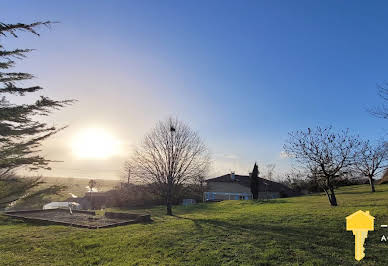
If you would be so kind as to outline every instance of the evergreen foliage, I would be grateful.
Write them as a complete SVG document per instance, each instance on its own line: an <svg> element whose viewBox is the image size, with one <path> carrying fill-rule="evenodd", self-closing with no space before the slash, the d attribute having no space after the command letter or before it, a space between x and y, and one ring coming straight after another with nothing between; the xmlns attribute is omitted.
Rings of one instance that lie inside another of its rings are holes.
<svg viewBox="0 0 388 266"><path fill-rule="evenodd" d="M259 176L258 178L259 172L258 167L256 163L255 162L253 170L250 177L251 185L251 190L253 197L253 199L258 199L259 185Z"/></svg>
<svg viewBox="0 0 388 266"><path fill-rule="evenodd" d="M72 100L57 101L41 95L35 102L30 103L16 104L11 102L8 96L24 96L44 89L38 85L28 86L21 86L35 77L29 73L18 72L10 70L15 66L16 61L24 58L34 49L7 49L0 43L0 94L2 94L0 100L0 205L12 202L26 196L26 192L36 187L42 183L41 178L27 179L18 178L11 174L13 170L21 167L25 167L32 170L41 169L50 169L48 164L53 161L48 159L39 154L42 141L56 133L65 127L58 128L54 126L50 126L38 119L39 116L48 116L53 110L57 110L73 102ZM30 24L25 24L21 23L13 24L0 23L0 40L9 37L19 38L19 32L28 32L38 36L37 28L41 26L50 26L53 22L47 21L45 22L37 22Z"/></svg>

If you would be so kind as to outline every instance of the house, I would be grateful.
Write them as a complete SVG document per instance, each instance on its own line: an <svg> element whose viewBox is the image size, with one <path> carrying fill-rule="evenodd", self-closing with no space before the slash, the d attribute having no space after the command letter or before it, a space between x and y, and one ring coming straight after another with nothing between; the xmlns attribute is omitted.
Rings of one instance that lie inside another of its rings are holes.
<svg viewBox="0 0 388 266"><path fill-rule="evenodd" d="M252 199L252 195L250 185L250 176L246 175L236 175L233 171L232 173L223 175L218 177L206 180L207 186L207 190L204 194L204 201L236 200L245 200ZM274 198L294 196L299 195L286 186L282 184L276 182L261 178L259 178L259 199L269 199Z"/></svg>

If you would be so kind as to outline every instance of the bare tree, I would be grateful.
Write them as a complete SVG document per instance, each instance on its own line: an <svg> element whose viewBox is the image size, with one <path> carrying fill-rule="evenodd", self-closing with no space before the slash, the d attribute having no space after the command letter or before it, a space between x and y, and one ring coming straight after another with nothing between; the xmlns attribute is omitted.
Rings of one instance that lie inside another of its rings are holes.
<svg viewBox="0 0 388 266"><path fill-rule="evenodd" d="M91 192L93 191L93 188L95 188L97 184L96 180L92 179L90 179L88 183L90 193Z"/></svg>
<svg viewBox="0 0 388 266"><path fill-rule="evenodd" d="M201 195L202 202L204 199L204 194L206 187L206 180L205 176L201 175L196 177L195 177L193 181L194 181L194 186L196 193L197 191L199 195Z"/></svg>
<svg viewBox="0 0 388 266"><path fill-rule="evenodd" d="M89 191L90 200L92 208L93 210L94 208L93 199L92 194L93 190L96 186L97 184L96 180L92 179L90 179L88 183Z"/></svg>
<svg viewBox="0 0 388 266"><path fill-rule="evenodd" d="M330 127L324 128L318 127L314 129L309 129L306 131L298 131L289 133L289 138L284 148L288 155L293 158L311 174L310 178L314 179L325 192L332 206L337 206L337 202L334 189L336 181L346 173L354 163L357 145L360 143L356 137L350 136L348 130L336 132Z"/></svg>
<svg viewBox="0 0 388 266"><path fill-rule="evenodd" d="M374 177L383 171L387 166L388 152L387 148L387 144L383 142L373 145L368 141L364 141L360 146L356 159L355 167L361 174L369 179L370 184L372 193L375 192Z"/></svg>
<svg viewBox="0 0 388 266"><path fill-rule="evenodd" d="M378 94L383 101L383 103L378 107L371 109L368 110L371 114L377 117L385 119L388 119L388 84L383 84L385 85L378 85Z"/></svg>
<svg viewBox="0 0 388 266"><path fill-rule="evenodd" d="M126 161L124 164L124 168L122 173L121 176L121 183L124 184L130 184L131 180L131 175L133 172L134 167L132 166L131 161Z"/></svg>
<svg viewBox="0 0 388 266"><path fill-rule="evenodd" d="M210 163L210 157L207 149L197 133L188 127L185 123L173 118L170 118L163 122L159 122L155 128L150 133L146 135L141 145L135 151L131 160L131 164L134 168L133 175L142 181L149 184L153 187L153 191L159 195L165 202L167 210L167 215L172 215L172 203L173 199L181 190L185 185L194 183L200 176L206 176Z"/></svg>
<svg viewBox="0 0 388 266"><path fill-rule="evenodd" d="M266 166L267 170L264 176L267 179L273 181L276 164L272 164L274 163L270 164L267 164Z"/></svg>
<svg viewBox="0 0 388 266"><path fill-rule="evenodd" d="M293 168L288 172L284 174L285 178L281 180L278 180L279 183L282 183L291 189L298 192L302 193L306 193L306 194L310 192L308 185L308 180L307 178L309 173L307 174L300 171L300 169L295 169Z"/></svg>

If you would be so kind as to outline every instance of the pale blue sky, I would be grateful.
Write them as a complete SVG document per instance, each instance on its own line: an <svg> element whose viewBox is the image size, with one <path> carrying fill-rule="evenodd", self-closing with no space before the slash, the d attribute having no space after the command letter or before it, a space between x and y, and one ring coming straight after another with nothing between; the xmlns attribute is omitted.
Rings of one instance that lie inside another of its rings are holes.
<svg viewBox="0 0 388 266"><path fill-rule="evenodd" d="M386 136L386 121L372 117L365 110L380 103L376 93L376 84L388 81L388 3L384 1L73 1L5 1L1 3L2 22L9 23L48 20L61 21L49 30L42 28L40 39L26 34L15 40L10 38L0 40L5 46L38 49L17 68L33 73L38 77L35 81L46 88L45 93L56 98L75 98L79 100L77 104L54 114L50 119L57 124L70 124L69 128L46 143L44 152L52 158L66 161L52 166L54 170L46 175L116 178L123 162L131 148L156 122L172 115L177 116L199 132L209 146L214 158L214 174L232 170L245 175L257 160L260 166L275 162L279 174L288 170L289 162L280 156L288 132L309 127L332 125L338 128L349 128L354 133L373 140ZM80 130L93 126L104 127L122 142L123 153L106 160L80 160L71 156L69 141Z"/></svg>

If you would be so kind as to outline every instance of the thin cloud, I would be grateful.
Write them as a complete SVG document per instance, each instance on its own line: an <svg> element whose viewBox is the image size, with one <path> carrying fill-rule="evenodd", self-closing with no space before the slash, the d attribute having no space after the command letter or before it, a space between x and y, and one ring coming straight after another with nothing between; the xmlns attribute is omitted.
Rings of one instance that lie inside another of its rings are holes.
<svg viewBox="0 0 388 266"><path fill-rule="evenodd" d="M215 154L215 157L227 159L238 159L239 157L237 155L231 154Z"/></svg>

